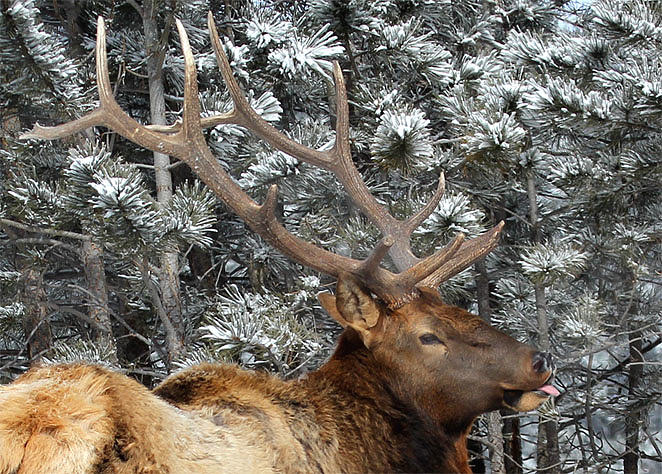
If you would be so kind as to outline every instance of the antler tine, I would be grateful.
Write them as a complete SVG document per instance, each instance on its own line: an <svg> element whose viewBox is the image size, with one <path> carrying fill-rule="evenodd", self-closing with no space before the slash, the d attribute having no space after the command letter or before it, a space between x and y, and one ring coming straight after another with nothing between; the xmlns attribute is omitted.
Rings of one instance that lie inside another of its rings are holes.
<svg viewBox="0 0 662 474"><path fill-rule="evenodd" d="M484 234L463 243L454 256L438 268L428 277L420 282L417 286L424 287L437 288L444 281L459 273L477 261L483 258L497 246L501 232L504 226L504 221L500 221L499 224Z"/></svg>
<svg viewBox="0 0 662 474"><path fill-rule="evenodd" d="M349 133L349 107L346 87L342 70L338 62L334 60L333 65L333 74L335 87L336 107L336 136L334 146L332 151L336 156L335 166L345 165L349 164L354 167L351 155Z"/></svg>
<svg viewBox="0 0 662 474"><path fill-rule="evenodd" d="M446 263L451 261L463 244L465 237L464 233L458 233L454 240L449 244L432 255L421 260L418 263L407 270L398 275L403 281L403 283L413 286L433 274Z"/></svg>
<svg viewBox="0 0 662 474"><path fill-rule="evenodd" d="M42 126L37 122L31 131L21 134L20 139L42 139L53 140L63 138L86 129L100 124L103 120L103 107L104 101L102 97L102 91L105 84L102 80L100 74L97 72L97 83L100 99L100 105L96 109L80 118L58 126L53 127L47 126ZM97 71L100 70L100 64L105 56L105 25L103 19L99 16L97 27L97 43L95 48ZM99 45L102 43L103 47Z"/></svg>
<svg viewBox="0 0 662 474"><path fill-rule="evenodd" d="M114 98L110 81L107 53L106 35L105 20L99 15L97 26L97 41L95 49L95 59L97 70L97 78L98 92L101 104L103 105L114 102Z"/></svg>
<svg viewBox="0 0 662 474"><path fill-rule="evenodd" d="M413 233L435 209L441 200L445 192L445 176L442 170L439 177L437 188L428 203L415 214L407 220L402 229L409 234Z"/></svg>
<svg viewBox="0 0 662 474"><path fill-rule="evenodd" d="M99 125L104 126L116 132L130 140L146 148L168 154L179 156L185 152L185 148L182 144L181 140L177 140L173 134L160 133L140 124L125 113L114 99L110 83L106 50L106 31L103 17L98 17L96 51L97 85L100 103L95 110L76 120L55 127L47 127L36 124L31 131L21 135L21 139L35 138L52 140L65 137L88 128Z"/></svg>
<svg viewBox="0 0 662 474"><path fill-rule="evenodd" d="M251 107L233 75L232 70L219 38L218 32L211 12L208 12L208 25L212 44L220 71L233 101L234 107L233 111L228 114L223 114L212 117L206 122L210 125L233 123L247 128L276 148L286 153L317 166L328 169L331 161L327 153L307 147L292 140L269 124Z"/></svg>
<svg viewBox="0 0 662 474"><path fill-rule="evenodd" d="M198 96L197 73L193 56L187 34L180 20L176 19L176 25L180 38L181 47L184 57L185 68L184 71L185 76L184 99L182 113L182 123L181 132L185 141L189 140L200 139L204 142L200 120L201 111Z"/></svg>
<svg viewBox="0 0 662 474"><path fill-rule="evenodd" d="M362 263L357 272L362 275L369 275L376 272L387 253L394 243L395 241L392 236L388 235L381 239L371 253Z"/></svg>
<svg viewBox="0 0 662 474"><path fill-rule="evenodd" d="M106 58L106 40L105 23L99 16L97 26L97 43L95 48L97 72L97 85L100 101L100 105L96 109L80 118L59 126L52 127L48 126L42 126L36 123L31 131L24 133L19 137L22 139L42 139L53 140L66 137L83 130L104 123L105 115L104 105L108 100L107 88L110 89L108 86L107 69L104 65Z"/></svg>
<svg viewBox="0 0 662 474"><path fill-rule="evenodd" d="M393 218L390 222L382 231L395 236L396 244L391 250L390 255L397 269L402 272L410 268L422 260L412 253L410 241L411 235L434 210L442 198L445 191L445 181L443 171L439 179L437 189L427 204L416 213L408 219L404 221L399 221Z"/></svg>

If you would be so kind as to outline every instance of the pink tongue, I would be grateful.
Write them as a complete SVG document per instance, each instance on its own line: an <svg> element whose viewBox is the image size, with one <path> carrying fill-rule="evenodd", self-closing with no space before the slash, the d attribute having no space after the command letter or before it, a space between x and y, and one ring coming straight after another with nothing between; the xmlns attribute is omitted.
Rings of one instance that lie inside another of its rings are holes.
<svg viewBox="0 0 662 474"><path fill-rule="evenodd" d="M539 390L550 395L551 396L558 396L561 394L560 393L556 388L551 385L542 385L544 386L538 388L538 390Z"/></svg>

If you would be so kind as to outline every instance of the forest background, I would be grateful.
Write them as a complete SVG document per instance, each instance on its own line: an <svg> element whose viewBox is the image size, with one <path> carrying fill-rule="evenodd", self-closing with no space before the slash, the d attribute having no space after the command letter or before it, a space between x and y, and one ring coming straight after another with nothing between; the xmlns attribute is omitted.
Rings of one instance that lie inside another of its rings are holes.
<svg viewBox="0 0 662 474"><path fill-rule="evenodd" d="M206 29L206 12L212 11L236 76L261 116L305 145L324 148L334 140L332 61L339 60L349 86L352 156L375 196L397 216L409 216L427 201L444 171L448 188L440 204L414 235L415 250L426 255L460 231L474 237L504 219L507 224L499 247L487 258L440 287L446 301L466 307L517 338L553 353L559 365L557 383L563 394L534 414L493 413L479 419L470 437L475 472L658 472L662 469L661 302L662 2L651 0L564 1L560 0L273 0L145 1L2 0L0 6L0 382L7 383L37 362L85 360L112 366L152 387L172 371L203 360L228 361L294 378L322 364L340 330L321 310L314 296L333 282L284 258L254 235L175 159L140 149L102 128L52 143L17 139L37 121L48 126L77 118L97 104L93 50L98 15L107 21L110 71L116 97L123 108L142 123L169 124L178 118L182 101L183 61L173 19L183 21L196 55L203 109L208 115L229 110L232 104L217 71ZM279 183L282 220L292 232L342 254L362 258L381 236L347 200L332 176L272 149L237 126L217 126L206 135L218 159L244 189L261 200L270 184Z"/></svg>

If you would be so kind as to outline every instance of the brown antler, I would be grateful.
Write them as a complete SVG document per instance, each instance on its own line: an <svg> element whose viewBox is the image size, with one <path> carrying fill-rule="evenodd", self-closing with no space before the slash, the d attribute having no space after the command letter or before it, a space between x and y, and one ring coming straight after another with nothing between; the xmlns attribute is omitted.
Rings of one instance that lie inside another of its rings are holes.
<svg viewBox="0 0 662 474"><path fill-rule="evenodd" d="M105 126L140 146L181 159L252 229L287 256L313 269L334 276L343 271L348 271L360 277L371 290L391 306L398 306L415 296L417 286L435 286L464 269L493 249L497 242L503 223L481 236L466 243L461 233L446 247L424 259L415 258L410 248L410 235L436 207L444 192L444 178L442 173L437 190L428 204L411 218L400 221L391 216L370 192L353 163L350 150L347 94L339 65L335 62L333 71L336 87L337 118L336 139L333 148L327 151L315 150L293 141L270 125L252 109L235 80L219 39L212 15L208 14L208 23L211 37L218 63L234 104L233 112L201 119L195 64L187 36L181 22L177 21L185 62L185 83L182 122L169 126L143 126L123 112L113 97L108 70L104 21L99 17L96 50L97 78L100 106L80 119L55 127L43 127L38 124L21 138L58 139L96 125ZM286 230L276 219L277 186L271 187L263 204L259 205L239 187L225 171L208 148L203 133L204 129L220 124L235 124L245 127L276 148L300 160L331 171L343 185L355 205L380 229L384 236L368 258L362 261L338 255L300 239ZM388 252L400 272L395 275L379 265Z"/></svg>

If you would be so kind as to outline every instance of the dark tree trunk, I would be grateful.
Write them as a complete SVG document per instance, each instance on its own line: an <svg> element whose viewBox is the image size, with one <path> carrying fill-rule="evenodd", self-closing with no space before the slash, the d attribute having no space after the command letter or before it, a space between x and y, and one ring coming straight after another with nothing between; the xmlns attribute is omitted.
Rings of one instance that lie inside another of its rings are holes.
<svg viewBox="0 0 662 474"><path fill-rule="evenodd" d="M558 426L555 420L544 419L541 415L538 430L537 458L538 466L538 472L544 473L561 474L560 458L560 454L558 442Z"/></svg>
<svg viewBox="0 0 662 474"><path fill-rule="evenodd" d="M141 336L141 335L150 333L149 318L145 311L142 311L131 306L127 298L122 295L118 295L118 300L119 312L122 322L116 327L118 357L121 363L135 367L152 367L152 362L150 356L153 350L148 340ZM144 385L151 388L154 384L153 378L147 374L142 374L138 376L131 374L133 376Z"/></svg>
<svg viewBox="0 0 662 474"><path fill-rule="evenodd" d="M27 347L28 356L30 361L30 365L37 365L48 352L52 345L52 334L48 317L48 304L45 290L43 284L43 276L40 270L36 268L28 267L23 271L20 282L20 287L21 299L25 309L25 315L23 321L23 325Z"/></svg>
<svg viewBox="0 0 662 474"><path fill-rule="evenodd" d="M629 344L630 362L628 373L628 408L625 420L626 452L623 458L624 468L624 474L638 474L639 461L640 457L639 447L640 441L641 413L639 388L643 374L643 360L641 335L639 331L635 331L631 333Z"/></svg>
<svg viewBox="0 0 662 474"><path fill-rule="evenodd" d="M504 458L505 472L509 474L522 474L522 470L521 466L523 465L520 429L520 423L518 418L510 417L504 417L503 435L505 441L504 450L505 454Z"/></svg>
<svg viewBox="0 0 662 474"><path fill-rule="evenodd" d="M504 461L504 442L502 428L503 425L500 413L495 411L485 415L487 419L488 439L490 446L489 453L491 470L492 474L505 474ZM476 285L479 314L484 321L491 322L492 314L490 304L490 295L489 280L484 259L475 263L475 269L477 273L476 280Z"/></svg>
<svg viewBox="0 0 662 474"><path fill-rule="evenodd" d="M109 349L113 361L117 362L117 353L115 341L112 332L112 326L110 316L106 277L103 262L103 251L100 245L90 240L85 240L82 245L81 251L88 292L89 292L88 315L95 324L93 331L93 337L96 342Z"/></svg>
<svg viewBox="0 0 662 474"><path fill-rule="evenodd" d="M538 427L537 462L539 472L547 474L560 474L560 455L558 443L558 427L555 420L546 420L541 417ZM539 334L539 348L543 351L549 351L550 347L549 328L549 323L547 315L547 302L544 287L541 283L534 283L537 319ZM527 192L529 200L530 210L531 238L532 243L536 244L542 242L537 204L537 190L534 172L531 168L527 173Z"/></svg>
<svg viewBox="0 0 662 474"><path fill-rule="evenodd" d="M469 461L469 465L473 474L484 474L488 471L486 471L485 459L483 453L484 447L482 443L476 439L470 438L467 441L467 448L470 457ZM474 426L472 430L472 436L476 436L476 426Z"/></svg>

